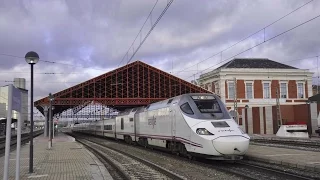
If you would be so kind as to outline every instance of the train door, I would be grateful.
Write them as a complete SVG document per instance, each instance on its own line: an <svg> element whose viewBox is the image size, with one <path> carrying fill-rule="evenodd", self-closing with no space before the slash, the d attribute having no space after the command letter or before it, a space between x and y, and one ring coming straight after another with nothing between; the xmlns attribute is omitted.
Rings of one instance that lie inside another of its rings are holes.
<svg viewBox="0 0 320 180"><path fill-rule="evenodd" d="M102 133L103 138L104 136L104 120L102 120L102 129L101 127Z"/></svg>
<svg viewBox="0 0 320 180"><path fill-rule="evenodd" d="M116 128L117 122L117 118L115 118L114 122L115 120L114 129L114 134L116 140L117 138L117 126Z"/></svg>
<svg viewBox="0 0 320 180"><path fill-rule="evenodd" d="M136 126L137 116L140 114L135 114L134 117L133 121L134 125L134 141L137 142L137 138L135 137L137 137Z"/></svg>
<svg viewBox="0 0 320 180"><path fill-rule="evenodd" d="M171 124L171 135L173 139L174 140L175 140L176 134L176 123L175 110L170 110L170 114Z"/></svg>

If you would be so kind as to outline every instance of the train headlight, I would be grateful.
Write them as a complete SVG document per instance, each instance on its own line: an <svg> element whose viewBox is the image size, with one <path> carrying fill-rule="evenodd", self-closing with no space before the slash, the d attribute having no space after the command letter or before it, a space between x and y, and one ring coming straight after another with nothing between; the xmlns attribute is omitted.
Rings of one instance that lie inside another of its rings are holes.
<svg viewBox="0 0 320 180"><path fill-rule="evenodd" d="M213 134L206 129L204 128L198 128L196 131L197 134L202 135L215 135Z"/></svg>

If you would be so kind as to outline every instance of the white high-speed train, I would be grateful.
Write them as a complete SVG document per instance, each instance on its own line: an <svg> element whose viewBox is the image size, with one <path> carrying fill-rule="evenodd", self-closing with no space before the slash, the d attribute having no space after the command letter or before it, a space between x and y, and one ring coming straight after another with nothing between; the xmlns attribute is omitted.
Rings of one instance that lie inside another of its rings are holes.
<svg viewBox="0 0 320 180"><path fill-rule="evenodd" d="M113 119L98 121L87 124L76 124L71 131L76 132L85 133L125 140L128 143L136 142L141 145L147 147L157 147L162 148L191 157L192 156L199 156L211 159L222 160L236 160L241 159L248 149L250 137L240 129L238 125L231 117L224 104L217 95L206 93L192 93L185 94L165 100L151 104L145 107L129 109L120 113Z"/></svg>

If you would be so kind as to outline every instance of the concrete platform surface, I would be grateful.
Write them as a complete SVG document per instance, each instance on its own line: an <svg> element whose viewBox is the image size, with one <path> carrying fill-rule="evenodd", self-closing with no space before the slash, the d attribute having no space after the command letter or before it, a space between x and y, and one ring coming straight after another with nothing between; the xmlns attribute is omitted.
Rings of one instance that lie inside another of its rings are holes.
<svg viewBox="0 0 320 180"><path fill-rule="evenodd" d="M311 171L318 172L320 173L320 153L318 152L306 151L293 149L289 149L276 147L261 146L255 145L250 145L248 151L246 155L246 158L250 159L255 160L277 164L280 164L307 170Z"/></svg>
<svg viewBox="0 0 320 180"><path fill-rule="evenodd" d="M29 143L21 148L20 169L20 179L63 180L108 180L112 178L107 170L101 162L89 151L71 137L61 133L59 133L54 139L52 149L48 149L48 138L45 138L41 135L34 139L34 173L30 174L29 171ZM10 153L9 168L9 179L15 179L16 150ZM1 178L3 178L4 162L4 156L0 158L0 171Z"/></svg>

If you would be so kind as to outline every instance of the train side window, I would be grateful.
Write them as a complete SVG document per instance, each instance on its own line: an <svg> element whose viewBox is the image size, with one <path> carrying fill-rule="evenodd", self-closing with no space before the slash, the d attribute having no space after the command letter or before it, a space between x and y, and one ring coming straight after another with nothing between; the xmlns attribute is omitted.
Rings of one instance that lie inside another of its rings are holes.
<svg viewBox="0 0 320 180"><path fill-rule="evenodd" d="M130 118L130 122L134 121L133 120L133 118Z"/></svg>
<svg viewBox="0 0 320 180"><path fill-rule="evenodd" d="M122 117L121 119L121 130L125 129L124 128L124 121Z"/></svg>
<svg viewBox="0 0 320 180"><path fill-rule="evenodd" d="M189 104L190 103L185 102L187 103L185 103L180 106L181 110L187 114L194 114L194 113L191 108Z"/></svg>

